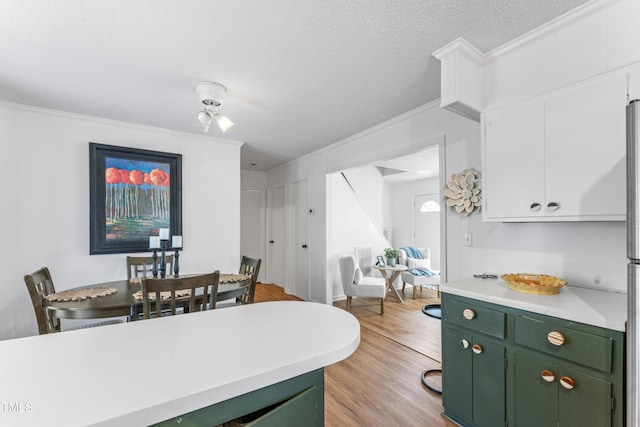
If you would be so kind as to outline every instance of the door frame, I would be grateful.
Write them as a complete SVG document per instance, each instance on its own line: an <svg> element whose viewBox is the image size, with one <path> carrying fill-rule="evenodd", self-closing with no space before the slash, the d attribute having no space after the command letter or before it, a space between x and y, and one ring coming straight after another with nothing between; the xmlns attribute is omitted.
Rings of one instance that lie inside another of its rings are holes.
<svg viewBox="0 0 640 427"><path fill-rule="evenodd" d="M336 262L334 253L328 253L332 246L331 237L329 232L332 228L328 212L330 205L331 190L327 184L330 175L346 169L370 165L378 161L409 155L438 144L439 164L439 170L438 177L441 197L444 197L444 188L446 184L446 135L442 134L427 138L414 144L411 148L393 149L382 154L377 152L364 152L358 157L353 157L338 167L327 169L322 172L322 190L325 197L324 202L324 208L325 226L323 232L324 275L323 280L327 297L327 303L331 304L333 300L333 281L337 276L333 274L336 267L331 264ZM441 264L440 269L441 283L447 283L447 267L448 263L447 244L447 209L441 208L440 213L440 227L441 233L440 244Z"/></svg>

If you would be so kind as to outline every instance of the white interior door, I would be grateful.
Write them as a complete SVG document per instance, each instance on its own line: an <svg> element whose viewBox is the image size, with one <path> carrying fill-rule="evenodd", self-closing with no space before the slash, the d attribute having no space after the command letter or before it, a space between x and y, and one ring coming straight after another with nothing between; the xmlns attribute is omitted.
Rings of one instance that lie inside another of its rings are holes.
<svg viewBox="0 0 640 427"><path fill-rule="evenodd" d="M293 256L293 278L291 286L291 293L296 296L304 300L309 300L309 252L308 248L309 234L308 192L308 180L293 182L292 189L292 212L293 242L292 246Z"/></svg>
<svg viewBox="0 0 640 427"><path fill-rule="evenodd" d="M270 189L268 202L269 216L268 247L268 272L270 282L284 288L286 287L285 278L285 255L286 251L285 238L286 235L285 230L286 220L284 207L285 205L284 190L284 186L279 186Z"/></svg>
<svg viewBox="0 0 640 427"><path fill-rule="evenodd" d="M263 207L264 203L264 192L260 189L241 189L241 255L245 255L254 258L264 258L263 254L264 242L264 211Z"/></svg>
<svg viewBox="0 0 640 427"><path fill-rule="evenodd" d="M440 210L442 207L438 194L429 194L425 195L418 195L414 196L414 246L420 248L429 248L431 252L431 264L433 269L441 270L440 255Z"/></svg>

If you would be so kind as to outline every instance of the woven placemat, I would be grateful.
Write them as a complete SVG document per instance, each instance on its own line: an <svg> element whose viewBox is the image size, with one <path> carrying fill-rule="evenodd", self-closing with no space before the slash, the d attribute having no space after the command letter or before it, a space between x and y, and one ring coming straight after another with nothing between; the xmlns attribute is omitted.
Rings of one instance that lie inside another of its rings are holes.
<svg viewBox="0 0 640 427"><path fill-rule="evenodd" d="M241 274L221 274L219 279L219 283L232 283L246 280L251 279L251 275Z"/></svg>
<svg viewBox="0 0 640 427"><path fill-rule="evenodd" d="M252 275L240 274L221 274L219 278L219 283L233 283L250 279ZM137 277L129 279L130 282L136 284L140 284L144 278L142 277ZM147 276L147 278L154 278L151 276ZM172 278L171 276L167 278Z"/></svg>
<svg viewBox="0 0 640 427"><path fill-rule="evenodd" d="M176 298L187 297L191 295L191 290L187 289L188 290L183 290L175 291ZM171 295L170 291L160 293L161 300L166 300L170 299ZM134 299L141 301L143 300L142 291L138 291L132 295ZM149 294L149 300L155 300L156 298L155 292Z"/></svg>
<svg viewBox="0 0 640 427"><path fill-rule="evenodd" d="M88 299L93 299L117 293L117 289L113 287L95 287L93 288L88 288L72 290L67 290L52 294L46 296L46 299L51 302L56 301L80 301Z"/></svg>

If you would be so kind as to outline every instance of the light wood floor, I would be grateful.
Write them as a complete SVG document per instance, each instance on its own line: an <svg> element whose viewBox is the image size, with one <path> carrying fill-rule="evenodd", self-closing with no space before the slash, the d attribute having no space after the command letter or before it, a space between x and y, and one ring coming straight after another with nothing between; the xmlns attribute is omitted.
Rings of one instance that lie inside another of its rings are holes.
<svg viewBox="0 0 640 427"><path fill-rule="evenodd" d="M455 425L441 416L442 409L441 396L427 389L421 382L421 372L440 367L441 354L440 347L440 321L425 315L420 311L423 305L437 302L435 292L424 290L414 301L409 287L405 293L404 304L399 303L390 293L385 300L385 315L379 315L379 304L376 300L354 298L350 311L361 323L361 341L359 347L349 358L325 368L325 425L338 427L359 426L397 426L454 427ZM257 284L255 302L282 300L297 300L297 298L284 293L282 289L272 284ZM333 304L344 310L345 301ZM439 377L435 375L433 384L439 387Z"/></svg>

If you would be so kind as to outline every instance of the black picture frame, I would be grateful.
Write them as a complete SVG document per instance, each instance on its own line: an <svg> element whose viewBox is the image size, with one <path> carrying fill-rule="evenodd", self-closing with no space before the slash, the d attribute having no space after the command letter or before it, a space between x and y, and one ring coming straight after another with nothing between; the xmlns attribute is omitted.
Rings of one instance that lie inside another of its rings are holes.
<svg viewBox="0 0 640 427"><path fill-rule="evenodd" d="M384 266L386 265L383 257L381 256L377 256L377 261L376 265L379 266Z"/></svg>
<svg viewBox="0 0 640 427"><path fill-rule="evenodd" d="M90 196L90 254L136 253L149 251L149 235L158 235L158 228L169 228L171 235L182 235L182 155L171 153L107 145L89 142Z"/></svg>

